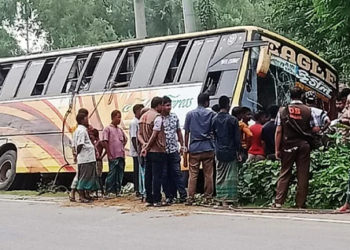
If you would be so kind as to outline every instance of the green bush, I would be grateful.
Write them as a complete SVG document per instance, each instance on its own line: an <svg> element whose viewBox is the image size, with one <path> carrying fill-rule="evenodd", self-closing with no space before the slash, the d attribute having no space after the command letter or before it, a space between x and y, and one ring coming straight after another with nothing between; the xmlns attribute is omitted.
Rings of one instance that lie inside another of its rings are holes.
<svg viewBox="0 0 350 250"><path fill-rule="evenodd" d="M314 151L311 155L310 178L309 193L307 203L309 207L318 208L335 208L341 206L344 202L349 178L350 160L350 146L340 143L339 134L330 136L334 141L326 150ZM276 186L280 170L280 162L264 161L254 163L246 163L239 169L239 194L240 202L245 205L249 204L264 205L268 205L272 203L275 197ZM294 204L296 189L295 167L294 167L292 182L288 192L287 204Z"/></svg>

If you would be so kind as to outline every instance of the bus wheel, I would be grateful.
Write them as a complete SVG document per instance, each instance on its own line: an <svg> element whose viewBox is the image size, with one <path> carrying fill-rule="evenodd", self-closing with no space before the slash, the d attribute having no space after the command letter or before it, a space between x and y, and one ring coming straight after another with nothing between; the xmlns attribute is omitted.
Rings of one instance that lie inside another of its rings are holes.
<svg viewBox="0 0 350 250"><path fill-rule="evenodd" d="M17 155L16 151L12 150L7 150L0 158L0 190L8 190L11 186L15 179L16 175L16 165Z"/></svg>

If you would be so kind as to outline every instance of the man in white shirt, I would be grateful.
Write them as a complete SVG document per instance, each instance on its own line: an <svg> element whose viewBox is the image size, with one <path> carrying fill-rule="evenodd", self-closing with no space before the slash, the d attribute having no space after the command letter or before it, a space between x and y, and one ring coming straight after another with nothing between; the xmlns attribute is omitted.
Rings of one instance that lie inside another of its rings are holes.
<svg viewBox="0 0 350 250"><path fill-rule="evenodd" d="M145 190L144 185L144 181L139 177L142 177L142 173L140 173L141 169L140 169L139 148L139 144L137 138L137 134L139 127L139 120L141 116L141 111L144 107L144 105L142 104L136 104L133 108L133 112L135 116L129 126L130 149L129 153L130 155L133 159L133 166L134 172L133 176L134 188L136 195L137 196L144 195Z"/></svg>
<svg viewBox="0 0 350 250"><path fill-rule="evenodd" d="M326 130L329 126L331 123L330 119L327 114L327 112L321 109L317 108L317 96L315 92L313 91L309 91L305 93L306 103L306 105L310 107L315 115L318 123L322 132Z"/></svg>
<svg viewBox="0 0 350 250"><path fill-rule="evenodd" d="M78 179L77 188L81 202L86 203L90 201L86 196L86 191L95 191L98 189L96 171L96 161L95 148L90 139L88 134L87 129L89 125L88 120L88 115L83 113L79 113L76 117L77 122L78 126L74 133L73 138L73 144L75 147L75 151L77 155L78 173Z"/></svg>

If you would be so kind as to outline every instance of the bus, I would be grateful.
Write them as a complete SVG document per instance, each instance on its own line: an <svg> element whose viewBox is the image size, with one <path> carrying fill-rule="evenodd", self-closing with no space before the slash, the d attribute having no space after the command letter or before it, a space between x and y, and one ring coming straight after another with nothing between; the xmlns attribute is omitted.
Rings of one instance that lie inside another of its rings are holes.
<svg viewBox="0 0 350 250"><path fill-rule="evenodd" d="M338 89L338 73L332 66L314 53L282 36L258 27L244 26L139 40L103 44L98 46L74 48L17 57L0 59L0 190L7 190L24 181L34 174L40 174L75 173L71 149L71 140L76 124L75 117L79 109L83 107L90 111L90 124L101 132L110 122L110 113L117 108L122 112L122 126L127 136L129 124L133 118L132 106L139 103L149 106L152 97L168 95L172 100L173 110L178 116L183 126L186 113L197 107L197 95L204 92L211 96L211 105L216 104L220 96L225 95L231 97L232 107L239 105L248 107L254 110L265 108L272 104L284 105L290 102L288 92L291 86L299 86L306 90L312 89L317 92L319 104L331 114L335 115L335 99ZM126 172L133 172L132 159L127 157ZM108 170L108 164L104 163L104 171Z"/></svg>

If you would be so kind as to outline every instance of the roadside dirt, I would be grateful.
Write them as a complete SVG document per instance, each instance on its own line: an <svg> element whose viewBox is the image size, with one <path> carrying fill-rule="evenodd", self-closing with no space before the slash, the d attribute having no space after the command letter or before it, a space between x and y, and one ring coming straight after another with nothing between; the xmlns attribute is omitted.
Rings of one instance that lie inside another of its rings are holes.
<svg viewBox="0 0 350 250"><path fill-rule="evenodd" d="M146 207L145 203L142 203L140 199L133 196L126 196L118 198L106 199L101 198L92 202L87 204L76 202L71 202L67 201L62 203L61 206L66 207L85 207L89 208L100 207L118 207L118 209L122 214L131 213L140 213L150 211L159 211L164 212L171 213L172 216L187 216L195 211L199 211L208 210L207 208L196 206L186 206L183 204L174 204L170 206L166 206L159 208L150 207Z"/></svg>

